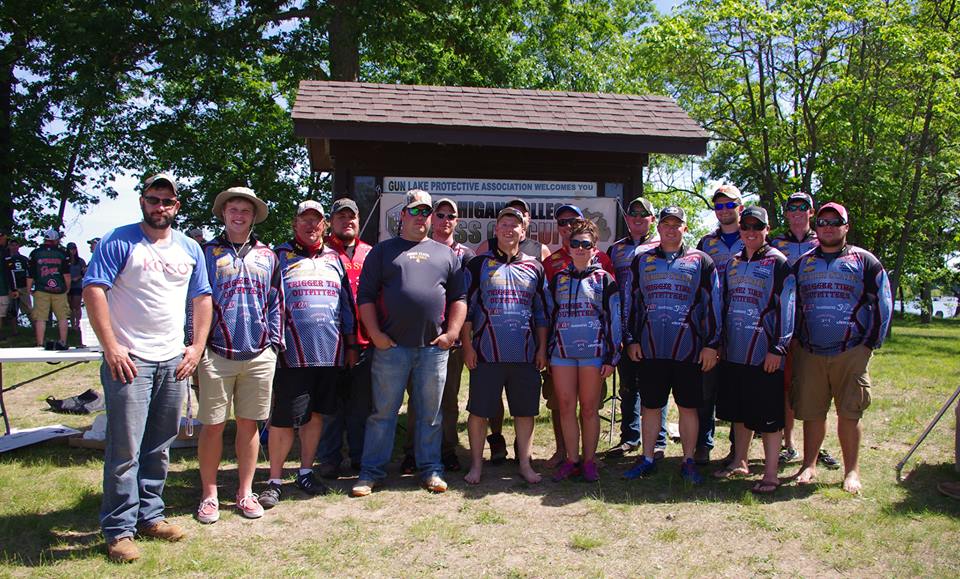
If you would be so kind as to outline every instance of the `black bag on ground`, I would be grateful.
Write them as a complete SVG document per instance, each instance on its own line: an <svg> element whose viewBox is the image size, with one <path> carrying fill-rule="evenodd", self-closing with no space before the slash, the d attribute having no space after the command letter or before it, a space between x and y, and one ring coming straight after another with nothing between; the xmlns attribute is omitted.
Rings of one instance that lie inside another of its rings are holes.
<svg viewBox="0 0 960 579"><path fill-rule="evenodd" d="M55 398L51 396L46 399L46 401L54 412L69 414L88 414L105 409L105 405L102 394L92 389L88 389L84 393L61 400Z"/></svg>

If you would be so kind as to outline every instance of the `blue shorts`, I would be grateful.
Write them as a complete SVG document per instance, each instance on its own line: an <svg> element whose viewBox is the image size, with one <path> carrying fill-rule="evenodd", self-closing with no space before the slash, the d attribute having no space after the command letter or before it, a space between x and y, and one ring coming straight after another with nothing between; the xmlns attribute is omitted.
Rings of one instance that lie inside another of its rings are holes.
<svg viewBox="0 0 960 579"><path fill-rule="evenodd" d="M577 367L584 367L591 366L600 369L603 364L602 358L597 357L593 358L562 358L554 356L550 360L550 365L554 366Z"/></svg>

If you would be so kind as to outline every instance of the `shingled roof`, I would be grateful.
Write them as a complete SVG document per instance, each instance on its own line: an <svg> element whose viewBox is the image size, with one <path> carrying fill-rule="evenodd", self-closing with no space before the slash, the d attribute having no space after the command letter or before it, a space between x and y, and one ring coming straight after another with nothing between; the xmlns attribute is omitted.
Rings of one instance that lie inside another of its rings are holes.
<svg viewBox="0 0 960 579"><path fill-rule="evenodd" d="M301 81L292 114L296 135L310 139L337 140L366 140L434 143L642 153L705 154L708 134L669 97L615 94L485 88L380 84L326 81Z"/></svg>

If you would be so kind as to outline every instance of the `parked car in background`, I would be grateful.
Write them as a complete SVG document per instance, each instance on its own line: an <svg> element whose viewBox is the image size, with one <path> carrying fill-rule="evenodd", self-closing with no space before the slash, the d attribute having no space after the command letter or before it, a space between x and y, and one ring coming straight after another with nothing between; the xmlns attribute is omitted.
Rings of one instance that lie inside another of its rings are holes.
<svg viewBox="0 0 960 579"><path fill-rule="evenodd" d="M957 310L958 302L958 298L953 296L944 296L933 298L932 303L933 308L932 313L933 317L940 318L953 318ZM902 309L906 313L920 315L921 311L920 303L918 299L914 299L906 302ZM894 303L894 309L897 313L901 311L901 301L897 299Z"/></svg>

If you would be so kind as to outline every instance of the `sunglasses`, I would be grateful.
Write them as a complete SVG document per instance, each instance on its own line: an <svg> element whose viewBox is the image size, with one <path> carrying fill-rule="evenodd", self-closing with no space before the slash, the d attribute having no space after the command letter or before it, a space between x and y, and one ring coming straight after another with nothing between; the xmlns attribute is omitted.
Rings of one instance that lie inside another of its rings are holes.
<svg viewBox="0 0 960 579"><path fill-rule="evenodd" d="M824 227L828 226L837 227L844 225L845 221L841 218L818 218L816 221L816 225L819 227Z"/></svg>
<svg viewBox="0 0 960 579"><path fill-rule="evenodd" d="M733 201L722 203L714 203L714 210L719 211L725 209L732 209L740 205L738 204L740 203Z"/></svg>
<svg viewBox="0 0 960 579"><path fill-rule="evenodd" d="M740 222L739 228L744 231L758 231L756 232L763 231L767 226L759 222L753 223L748 223Z"/></svg>
<svg viewBox="0 0 960 579"><path fill-rule="evenodd" d="M805 212L809 210L810 208L809 204L805 203L800 203L796 204L788 204L786 207L786 211L790 212L791 211L796 211Z"/></svg>
<svg viewBox="0 0 960 579"><path fill-rule="evenodd" d="M644 209L631 209L627 211L627 215L631 217L638 217L645 218L651 216L652 214L648 212Z"/></svg>
<svg viewBox="0 0 960 579"><path fill-rule="evenodd" d="M594 247L594 243L590 240L586 240L570 239L570 247L573 249L590 249Z"/></svg>
<svg viewBox="0 0 960 579"><path fill-rule="evenodd" d="M453 213L446 213L438 212L434 214L438 219L443 220L453 220L457 218L457 214Z"/></svg>
<svg viewBox="0 0 960 579"><path fill-rule="evenodd" d="M176 205L179 199L175 198L161 198L154 196L143 195L142 197L147 204L152 205L156 205L161 204L165 208L170 208Z"/></svg>
<svg viewBox="0 0 960 579"><path fill-rule="evenodd" d="M557 219L557 224L561 227L566 226L570 226L581 221L581 218L565 218L561 219Z"/></svg>
<svg viewBox="0 0 960 579"><path fill-rule="evenodd" d="M432 209L428 207L416 207L412 208L409 208L406 210L409 215L414 216L422 216L427 217L431 215Z"/></svg>

